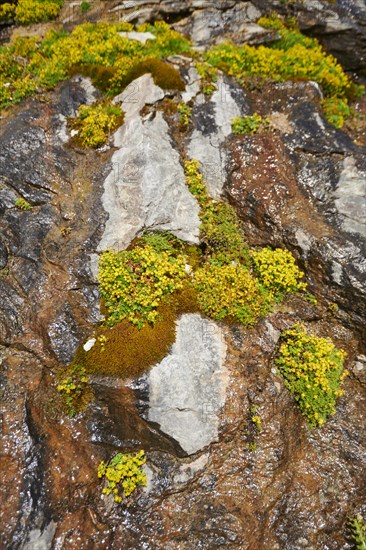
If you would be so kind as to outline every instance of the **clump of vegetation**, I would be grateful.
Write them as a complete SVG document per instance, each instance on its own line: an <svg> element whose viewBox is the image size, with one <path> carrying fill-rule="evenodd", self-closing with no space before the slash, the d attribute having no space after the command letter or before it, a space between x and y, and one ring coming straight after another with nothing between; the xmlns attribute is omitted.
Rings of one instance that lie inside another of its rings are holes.
<svg viewBox="0 0 366 550"><path fill-rule="evenodd" d="M322 105L324 116L328 122L332 124L337 128L342 128L344 124L346 119L351 115L351 110L349 106L346 98L343 99L335 97L331 97L323 100Z"/></svg>
<svg viewBox="0 0 366 550"><path fill-rule="evenodd" d="M104 325L97 329L96 335L98 343L87 352L80 346L76 353L74 361L85 366L87 372L111 376L117 376L123 379L134 378L140 375L149 367L160 362L169 352L176 339L176 321L178 316L184 313L197 312L198 310L196 293L187 282L186 286L181 290L164 298L157 310L156 320L154 324L147 322L142 328L138 328L127 319L116 324L112 328ZM104 345L100 339L103 335L105 339Z"/></svg>
<svg viewBox="0 0 366 550"><path fill-rule="evenodd" d="M348 525L351 531L353 541L355 545L356 550L366 550L366 523L363 519L361 515L358 515L348 521Z"/></svg>
<svg viewBox="0 0 366 550"><path fill-rule="evenodd" d="M108 96L112 97L121 92L128 81L127 75L135 66L139 66L138 72L152 72L162 87L176 87L184 90L184 84L177 70L168 64L156 62L175 54L189 53L191 48L189 40L170 28L167 24L160 22L144 27L156 36L156 40L149 40L144 44L119 35L120 31L132 30L133 26L125 22L114 24L99 22L79 25L70 33L62 29L51 29L43 39L31 37L15 37L7 46L0 46L0 109L6 108L39 90L52 89L61 81L69 77L75 70L79 70L82 74L91 72ZM18 51L22 50L23 55Z"/></svg>
<svg viewBox="0 0 366 550"><path fill-rule="evenodd" d="M264 127L269 124L269 119L265 118L255 113L249 116L243 117L237 117L232 120L232 129L233 133L238 135L245 134L251 134L255 133L260 129Z"/></svg>
<svg viewBox="0 0 366 550"><path fill-rule="evenodd" d="M198 302L203 312L210 317L216 320L230 319L235 320L247 325L252 326L258 321L259 317L269 311L270 305L270 297L251 274L247 268L240 264L216 265L209 261L201 268L196 271L193 280L193 284L198 293Z"/></svg>
<svg viewBox="0 0 366 550"><path fill-rule="evenodd" d="M257 22L262 26L276 30L280 38L268 46L261 45L257 47L248 45L238 46L232 43L221 43L212 47L204 56L206 62L237 78L240 83L244 83L248 77L259 77L269 79L273 81L282 81L291 79L316 81L321 87L326 98L336 98L344 100L360 93L362 88L352 83L351 79L345 74L341 66L332 55L327 55L316 39L305 37L292 23L290 29L277 17L262 18Z"/></svg>
<svg viewBox="0 0 366 550"><path fill-rule="evenodd" d="M182 129L183 129L187 128L191 120L192 110L190 106L183 102L181 102L178 106L178 111L180 114L180 122Z"/></svg>
<svg viewBox="0 0 366 550"><path fill-rule="evenodd" d="M108 495L112 493L114 497L114 501L118 503L122 502L122 499L130 496L135 490L139 486L143 487L147 485L147 477L142 467L146 462L146 457L144 451L142 450L135 454L128 454L118 453L106 464L103 460L98 467L98 478L104 478L107 482L107 487L103 488L102 493Z"/></svg>
<svg viewBox="0 0 366 550"><path fill-rule="evenodd" d="M115 74L115 70L111 67L106 67L102 65L92 64L74 64L70 69L68 73L69 76L72 77L76 75L81 75L87 77L91 79L93 85L98 89L103 92L107 92L109 89L110 83Z"/></svg>
<svg viewBox="0 0 366 550"><path fill-rule="evenodd" d="M140 329L147 323L155 323L158 315L158 307L165 298L174 292L183 288L183 282L188 277L185 269L186 259L183 255L174 256L168 249L157 253L150 245L138 246L134 250L118 252L108 251L101 255L99 263L99 275L100 291L104 299L108 314L108 323L110 327L126 318Z"/></svg>
<svg viewBox="0 0 366 550"><path fill-rule="evenodd" d="M349 373L343 367L346 354L343 350L336 348L330 339L321 338L307 333L302 326L297 325L284 332L282 336L282 343L275 363L284 379L285 385L295 398L301 413L306 417L310 427L321 426L331 414L335 413L336 398L344 393L340 388L342 380Z"/></svg>
<svg viewBox="0 0 366 550"><path fill-rule="evenodd" d="M256 406L252 406L250 411L252 416L251 417L251 421L255 427L257 432L260 433L262 430L262 424L260 416L257 413L257 408Z"/></svg>
<svg viewBox="0 0 366 550"><path fill-rule="evenodd" d="M71 418L79 411L83 409L90 398L91 389L89 385L85 367L76 363L74 363L68 367L56 389L64 396L68 414Z"/></svg>
<svg viewBox="0 0 366 550"><path fill-rule="evenodd" d="M119 82L120 88L124 88L133 81L143 75L149 73L151 74L156 85L165 90L175 90L182 91L185 89L185 85L178 70L168 63L156 58L148 58L132 66L123 78ZM118 76L116 76L115 81L117 80Z"/></svg>
<svg viewBox="0 0 366 550"><path fill-rule="evenodd" d="M63 0L18 0L17 4L5 3L0 6L0 21L3 20L15 19L20 25L28 25L39 22L44 22L57 17L63 4Z"/></svg>
<svg viewBox="0 0 366 550"><path fill-rule="evenodd" d="M274 250L270 248L264 248L257 251L251 251L251 256L253 260L256 272L259 279L264 286L274 292L276 296L281 298L286 293L306 290L307 284L300 281L304 277L304 273L299 269L291 252L287 250L278 248Z"/></svg>
<svg viewBox="0 0 366 550"><path fill-rule="evenodd" d="M197 199L201 207L200 216L201 221L200 234L200 238L205 250L205 260L209 259L214 263L221 265L227 264L236 261L249 265L249 254L247 245L244 240L239 220L235 211L230 205L222 201L214 201L208 195L203 179L203 177L199 170L199 165L198 161L194 160L185 162L186 182L191 192Z"/></svg>
<svg viewBox="0 0 366 550"><path fill-rule="evenodd" d="M72 129L78 132L76 140L82 147L97 147L104 143L108 140L110 133L123 123L124 114L120 107L105 102L89 106L85 105L80 106L77 117L71 120L70 125Z"/></svg>
<svg viewBox="0 0 366 550"><path fill-rule="evenodd" d="M91 4L88 2L84 0L83 0L80 5L80 10L82 14L86 13L91 7Z"/></svg>
<svg viewBox="0 0 366 550"><path fill-rule="evenodd" d="M201 77L201 81L200 86L201 90L204 94L208 96L212 95L216 88L216 84L218 80L218 69L206 62L201 62L197 61L195 65L198 73Z"/></svg>
<svg viewBox="0 0 366 550"><path fill-rule="evenodd" d="M28 211L32 209L32 206L23 198L18 198L17 200L16 198L15 205L16 207L21 210Z"/></svg>

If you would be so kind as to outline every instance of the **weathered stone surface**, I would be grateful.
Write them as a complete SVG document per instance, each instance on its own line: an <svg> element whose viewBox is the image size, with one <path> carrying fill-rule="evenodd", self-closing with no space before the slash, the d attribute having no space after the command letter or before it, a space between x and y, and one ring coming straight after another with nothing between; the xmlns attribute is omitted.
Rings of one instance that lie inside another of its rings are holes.
<svg viewBox="0 0 366 550"><path fill-rule="evenodd" d="M148 420L158 424L161 430L176 440L188 454L193 454L218 439L218 415L225 402L225 395L227 380L227 374L224 367L226 348L221 330L212 322L206 320L197 315L183 315L177 324L177 332L176 341L169 356L151 370L148 376L149 394L149 403Z"/></svg>
<svg viewBox="0 0 366 550"><path fill-rule="evenodd" d="M0 344L0 378L3 451L1 458L1 542L7 549L140 548L163 550L226 547L241 550L320 548L349 548L344 524L349 516L366 512L364 486L365 339L357 337L362 326L364 287L363 187L365 150L325 122L319 108L320 94L317 85L298 83L263 87L260 94L245 92L228 79L229 101L216 96L207 101L198 93L199 79L191 68L186 98L194 103L192 136L197 131L212 194L224 190L241 215L249 244L287 246L295 253L321 303L318 307L294 297L253 329L234 326L224 329L227 349L225 367L218 360L224 343L216 339L217 326L202 343L195 322L190 324L187 354L177 349L179 338L170 356L139 381L93 379L95 398L84 413L71 420L64 413L52 370L69 361L77 344L91 334L91 325L98 320L98 290L91 276L87 257L98 249L107 216L101 204L102 183L110 172L111 150L83 152L65 146L65 118L74 115L80 105L97 97L84 80L76 78L47 95L48 104L32 99L0 122L2 135L0 193ZM310 432L272 362L281 330L302 321L312 333L329 337L348 352L345 394L338 402L336 414L321 429ZM210 10L210 42L219 29L236 28L238 41L252 26L241 1L149 2L123 2L126 12L139 11L130 19L159 18L164 13L187 28L193 25L192 10ZM327 16L327 35L339 50L353 44L361 53L355 62L363 64L360 34L353 26L365 7L359 2L252 2L261 13L274 6L284 11L303 12L314 19L302 20L311 34L321 32L321 12ZM128 89L125 128L116 133L116 147L123 146L126 129L133 138L151 136L157 127L164 145L173 155L168 166L179 167L179 174L163 201L184 184L177 147L187 145L170 141L168 124L153 105L165 97L162 89L145 87ZM101 494L102 484L95 473L100 460L109 460L114 453L141 450L147 450L149 488L137 491L119 506ZM270 129L251 137L230 137L231 117L257 111L272 118ZM34 205L30 213L17 210L13 203L22 195ZM253 435L251 418L254 405L264 430ZM329 301L337 303L348 312L327 310ZM218 188L209 171L212 165L221 178ZM204 143L217 150L205 161ZM150 115L142 119L138 112L148 103ZM158 379L158 391L148 392L150 381ZM221 382L215 378L221 364L225 377ZM151 157L145 156L144 172L149 173ZM155 420L149 418L149 405L154 405ZM341 14L330 22L328 10ZM169 202L170 222L177 219ZM205 375L197 381L199 362ZM191 227L198 228L197 208ZM154 163L154 174L165 175ZM154 225L154 216L149 214L146 222ZM225 404L220 388L227 387ZM195 19L202 22L205 17L196 12ZM140 150L151 142L137 143Z"/></svg>
<svg viewBox="0 0 366 550"><path fill-rule="evenodd" d="M226 169L227 158L225 150L222 146L227 136L231 135L231 124L234 117L249 115L249 106L246 100L244 92L239 87L220 76L217 83L217 89L207 101L202 93L197 98L193 113L195 127L189 138L188 149L190 157L199 160L207 185L209 193L213 198L219 198L227 176Z"/></svg>
<svg viewBox="0 0 366 550"><path fill-rule="evenodd" d="M144 75L132 83L116 101L122 101L122 107L126 114L125 123L115 134L115 145L120 148L112 156L112 169L104 184L103 205L109 216L103 236L99 246L99 250L110 248L124 249L142 230L167 230L183 240L193 243L197 242L200 222L198 217L199 207L193 196L189 193L178 153L174 148L169 133L169 128L161 112L157 112L154 117L141 118L139 112L144 104L151 104L164 97L164 92L154 84L151 75Z"/></svg>
<svg viewBox="0 0 366 550"><path fill-rule="evenodd" d="M136 40L142 43L143 44L145 44L147 40L155 40L156 36L153 34L149 32L119 32L118 34L123 37L130 40Z"/></svg>
<svg viewBox="0 0 366 550"><path fill-rule="evenodd" d="M299 248L306 263L307 274L315 292L322 288L329 300L339 302L355 315L355 322L359 325L359 315L364 311L366 294L365 233L363 223L365 212L364 156L362 148L356 146L348 136L327 123L319 111L317 89L311 83L286 83L263 91L254 102L253 109L261 108L264 115L276 113L275 132L263 132L252 136L232 137L225 143L230 151L229 176L225 189L241 215L247 237L252 244L290 247L296 255Z"/></svg>

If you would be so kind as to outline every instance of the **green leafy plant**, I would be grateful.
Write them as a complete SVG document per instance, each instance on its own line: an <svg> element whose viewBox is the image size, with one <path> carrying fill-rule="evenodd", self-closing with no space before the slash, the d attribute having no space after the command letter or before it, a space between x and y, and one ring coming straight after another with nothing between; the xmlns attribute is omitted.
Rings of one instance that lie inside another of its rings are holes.
<svg viewBox="0 0 366 550"><path fill-rule="evenodd" d="M87 1L83 0L80 5L80 9L81 13L85 13L91 8L91 4Z"/></svg>
<svg viewBox="0 0 366 550"><path fill-rule="evenodd" d="M104 478L107 482L107 487L103 488L102 493L108 495L112 493L114 497L114 501L118 503L122 502L122 499L130 496L135 490L139 486L143 487L147 485L147 477L142 467L146 461L145 454L143 450L135 454L128 454L118 453L106 464L103 460L98 467L98 478Z"/></svg>
<svg viewBox="0 0 366 550"><path fill-rule="evenodd" d="M293 21L288 22L289 29L278 16L268 18L262 18L257 22L262 26L275 30L278 37L273 43L267 46L261 45L257 47L248 45L238 46L232 43L221 43L212 47L204 55L205 61L215 67L237 78L240 83L245 84L247 80L251 80L257 77L274 81L295 80L310 80L315 81L321 86L326 99L333 98L333 107L326 102L325 105L328 112L336 107L337 116L347 116L347 109L345 100L359 95L363 88L354 84L333 56L327 55L317 40L303 35L297 28ZM336 99L342 99L344 103L339 103ZM334 119L340 123L341 119ZM328 116L334 116L331 112Z"/></svg>
<svg viewBox="0 0 366 550"><path fill-rule="evenodd" d="M28 211L32 209L31 205L24 199L22 198L18 198L17 200L16 198L15 205L16 207L21 210Z"/></svg>
<svg viewBox="0 0 366 550"><path fill-rule="evenodd" d="M363 519L361 515L358 515L353 518L349 518L348 525L350 529L355 546L356 550L366 550L366 523Z"/></svg>
<svg viewBox="0 0 366 550"><path fill-rule="evenodd" d="M120 107L106 102L89 106L85 105L81 105L77 117L70 120L70 127L78 132L76 140L84 147L97 147L106 142L111 132L123 123L124 114Z"/></svg>
<svg viewBox="0 0 366 550"><path fill-rule="evenodd" d="M250 410L251 415L252 415L250 419L253 424L255 427L257 432L261 432L263 428L262 427L261 419L259 415L257 413L257 408L256 406L252 406Z"/></svg>
<svg viewBox="0 0 366 550"><path fill-rule="evenodd" d="M216 88L216 84L218 80L218 68L211 66L208 62L197 61L195 64L196 69L201 78L200 88L203 93L208 96L212 95Z"/></svg>
<svg viewBox="0 0 366 550"><path fill-rule="evenodd" d="M178 111L180 114L180 123L182 128L185 129L189 124L191 120L192 110L192 108L188 105L183 102L178 105Z"/></svg>
<svg viewBox="0 0 366 550"><path fill-rule="evenodd" d="M18 0L17 4L5 3L0 6L0 21L14 19L22 25L29 25L33 23L47 21L56 18L60 11L64 0Z"/></svg>
<svg viewBox="0 0 366 550"><path fill-rule="evenodd" d="M282 342L276 360L276 364L287 388L293 395L301 412L306 417L310 427L321 426L331 414L335 413L336 398L344 393L340 388L342 380L349 372L342 369L346 353L342 350L336 348L330 339L321 338L307 333L301 325L296 325L282 334Z"/></svg>
<svg viewBox="0 0 366 550"><path fill-rule="evenodd" d="M74 364L69 366L60 381L56 389L64 396L67 409L69 416L72 417L85 406L91 390L88 383L88 377L85 369L82 365Z"/></svg>
<svg viewBox="0 0 366 550"><path fill-rule="evenodd" d="M243 117L237 117L232 120L232 129L233 133L238 135L243 134L251 134L256 133L259 129L264 127L269 124L269 119L264 118L256 113L252 114L254 115Z"/></svg>
<svg viewBox="0 0 366 550"><path fill-rule="evenodd" d="M347 99L343 99L335 97L331 97L323 100L322 105L324 116L326 120L338 128L342 128L344 124L346 119L351 115L351 110L348 103Z"/></svg>

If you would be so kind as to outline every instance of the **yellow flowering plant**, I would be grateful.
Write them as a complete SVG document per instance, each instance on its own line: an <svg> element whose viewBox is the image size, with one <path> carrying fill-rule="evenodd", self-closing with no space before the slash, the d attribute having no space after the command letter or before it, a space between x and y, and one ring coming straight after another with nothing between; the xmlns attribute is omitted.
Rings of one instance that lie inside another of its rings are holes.
<svg viewBox="0 0 366 550"><path fill-rule="evenodd" d="M103 478L107 481L107 485L101 492L106 495L113 494L114 501L118 503L122 502L123 497L126 498L130 496L139 485L143 487L147 485L147 477L142 467L146 462L146 457L144 451L142 450L135 454L127 454L119 453L114 456L107 464L102 460L98 467L98 477Z"/></svg>
<svg viewBox="0 0 366 550"><path fill-rule="evenodd" d="M222 320L226 318L234 319L249 326L254 324L258 321L259 317L269 311L271 300L271 295L262 288L246 267L240 264L216 265L208 261L204 266L196 271L194 277L192 284L198 293L198 302L200 307L205 314L216 320Z"/></svg>
<svg viewBox="0 0 366 550"><path fill-rule="evenodd" d="M155 323L158 316L158 308L164 298L176 291L182 289L187 276L185 269L186 259L182 254L175 256L168 250L158 253L149 245L138 246L132 250L119 252L107 251L101 255L99 263L99 275L100 291L105 301L105 305L108 311L108 318L107 323L111 326L126 318L140 329L147 323Z"/></svg>
<svg viewBox="0 0 366 550"><path fill-rule="evenodd" d="M0 46L0 109L7 107L34 93L36 89L52 89L61 81L75 73L75 67L82 75L84 66L87 77L95 75L95 83L99 84L109 97L119 94L126 85L126 78L131 70L138 65L140 71L150 72L152 60L165 59L171 55L191 52L190 41L164 23L158 22L147 27L156 36L156 40L149 40L144 44L120 35L120 31L133 30L132 24L123 23L112 24L104 22L97 23L86 23L76 26L71 33L63 29L52 29L46 33L43 39L31 37L14 38L9 44ZM167 86L177 86L180 90L184 84L175 68L167 64L155 67L159 77L162 67L166 73ZM29 43L27 55L23 56L14 52L20 42L25 49ZM25 77L31 82L23 94L19 93ZM18 94L12 93L17 86ZM143 67L141 62L146 62L147 66Z"/></svg>
<svg viewBox="0 0 366 550"><path fill-rule="evenodd" d="M254 265L256 274L263 285L274 292L279 298L285 293L306 290L307 284L301 281L305 274L300 270L296 264L295 259L291 252L285 249L276 248L275 251L268 247L259 250L250 252Z"/></svg>
<svg viewBox="0 0 366 550"><path fill-rule="evenodd" d="M310 427L321 426L331 414L335 413L336 399L344 393L340 388L342 380L348 374L348 370L342 370L346 353L341 349L336 349L333 343L330 339L323 338L307 333L302 325L296 325L283 333L281 338L282 342L275 362L283 379L286 387L294 397L302 414L306 417Z"/></svg>
<svg viewBox="0 0 366 550"><path fill-rule="evenodd" d="M88 387L88 379L85 367L78 364L72 364L66 370L57 387L57 390L64 396L68 414L72 418L76 413L76 412L82 408L85 404L86 391ZM89 393L91 391L89 387Z"/></svg>
<svg viewBox="0 0 366 550"><path fill-rule="evenodd" d="M111 132L123 123L124 114L120 107L113 105L108 102L94 104L90 106L84 105L80 106L77 117L69 120L70 127L78 132L76 140L82 147L97 147L106 142Z"/></svg>

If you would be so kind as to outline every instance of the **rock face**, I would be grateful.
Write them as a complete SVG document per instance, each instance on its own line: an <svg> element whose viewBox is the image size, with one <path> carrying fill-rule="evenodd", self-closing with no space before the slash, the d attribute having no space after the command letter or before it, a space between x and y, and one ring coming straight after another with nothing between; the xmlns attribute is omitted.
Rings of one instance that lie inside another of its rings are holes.
<svg viewBox="0 0 366 550"><path fill-rule="evenodd" d="M355 320L361 318L365 311L366 271L365 257L366 235L364 222L365 216L366 186L364 157L365 149L354 144L349 137L328 124L322 117L318 107L317 90L309 83L292 84L288 83L265 90L257 98L252 97L253 110L259 109L273 120L272 129L252 136L232 137L227 140L226 147L230 151L229 174L225 189L240 213L246 234L251 243L258 245L286 246L295 252L300 250L313 290L325 292L329 301L338 303L353 315Z"/></svg>
<svg viewBox="0 0 366 550"><path fill-rule="evenodd" d="M1 481L1 542L9 550L117 548L156 550L190 550L194 548L252 550L351 549L346 527L347 517L366 512L363 478L365 463L366 341L362 334L365 306L365 146L353 140L352 128L347 133L330 126L321 115L319 88L312 83L265 84L259 93L242 89L231 79L220 76L216 92L208 99L201 94L198 73L186 58L175 59L188 83L185 94L172 99L192 101L192 121L186 134L179 130L179 115L164 108L165 94L147 74L116 99L126 112L125 124L115 133L114 143L95 151L80 151L69 144L66 119L99 95L87 80L78 77L16 107L0 124L0 381L2 453L0 457ZM92 378L94 398L83 413L72 419L66 416L56 386L63 367L73 358L77 346L91 337L94 324L100 320L99 293L88 262L106 247L124 248L144 229L167 229L188 242L198 241L199 206L186 187L182 166L185 155L200 159L212 197L223 197L237 208L249 246L279 246L291 249L306 273L310 289L319 298L317 307L294 295L254 327L216 325L197 315L184 315L178 320L176 341L167 357L138 380ZM363 5L359 2L248 2L191 0L187 2L157 1L107 4L132 20L164 17L182 28L194 30L196 41L213 42L230 26L230 38L260 41L269 37L253 26L258 14L272 7L302 15L301 23L311 33L321 32L320 17L339 14L340 30L326 22L326 40L337 37L346 60L351 46L361 51L356 65L363 67ZM328 337L348 352L344 395L339 399L336 413L321 429L310 431L273 365L281 331L299 322L316 335ZM146 450L148 486L119 505L102 493L102 483L97 476L98 463L120 452L132 452ZM270 125L251 136L232 136L231 118L256 112L270 118ZM15 199L23 197L33 208L24 212L15 207ZM262 431L254 430L253 411L261 417Z"/></svg>
<svg viewBox="0 0 366 550"><path fill-rule="evenodd" d="M168 126L161 113L157 112L153 118L142 119L139 113L145 104L152 104L164 97L164 92L154 84L151 75L144 75L132 83L121 96L122 107L126 114L125 123L115 134L115 146L119 148L112 157L112 169L104 184L103 206L109 215L104 233L98 249L103 250L110 248L125 249L142 230L163 230L171 232L181 239L193 243L198 242L199 227L198 204L186 187L184 174L177 151L173 148Z"/></svg>
<svg viewBox="0 0 366 550"><path fill-rule="evenodd" d="M199 160L206 180L209 193L212 197L218 199L221 194L223 186L227 176L226 171L227 156L222 146L225 139L231 132L231 122L233 118L249 114L249 109L244 94L240 88L220 77L217 83L217 88L208 101L202 93L197 96L193 113L195 127L189 139L188 150L190 157Z"/></svg>
<svg viewBox="0 0 366 550"><path fill-rule="evenodd" d="M170 354L158 365L151 369L148 375L149 403L148 419L159 424L161 430L177 441L185 452L191 454L197 452L218 439L218 416L225 401L225 394L227 379L224 366L225 356L225 343L221 331L215 324L196 315L185 315L178 321L176 341Z"/></svg>

